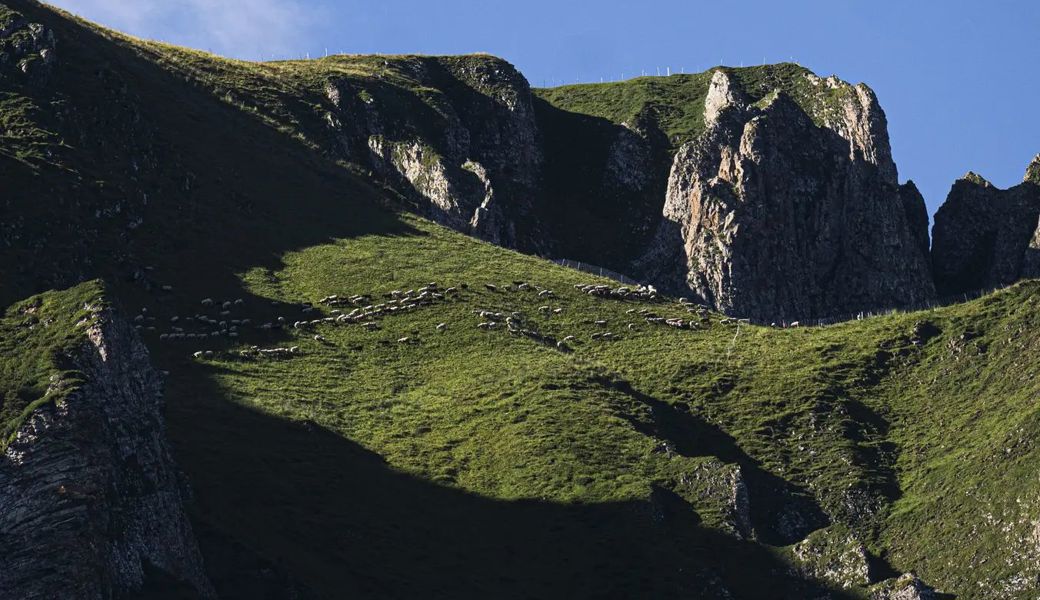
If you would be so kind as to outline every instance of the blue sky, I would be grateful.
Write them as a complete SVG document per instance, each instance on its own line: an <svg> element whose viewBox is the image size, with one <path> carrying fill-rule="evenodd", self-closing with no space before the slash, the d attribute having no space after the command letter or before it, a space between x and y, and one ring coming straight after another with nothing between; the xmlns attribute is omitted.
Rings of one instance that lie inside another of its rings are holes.
<svg viewBox="0 0 1040 600"><path fill-rule="evenodd" d="M1040 6L1036 0L991 0L984 2L925 0L704 1L700 0L625 2L615 1L381 0L374 2L319 0L50 0L54 4L128 33L251 60L337 53L461 53L481 51L501 56L516 64L535 86L583 81L595 82L666 70L700 71L721 63L735 66L794 60L822 75L834 74L853 82L864 81L875 89L889 118L893 148L902 179L915 179L934 213L955 179L972 169L1003 188L1020 182L1027 164L1040 150Z"/></svg>

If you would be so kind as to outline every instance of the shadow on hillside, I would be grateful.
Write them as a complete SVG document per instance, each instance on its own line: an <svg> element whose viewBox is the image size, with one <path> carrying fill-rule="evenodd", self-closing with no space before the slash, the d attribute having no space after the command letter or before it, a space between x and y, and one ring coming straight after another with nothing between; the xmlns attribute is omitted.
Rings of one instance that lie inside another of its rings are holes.
<svg viewBox="0 0 1040 600"><path fill-rule="evenodd" d="M636 136L629 130L607 119L563 110L536 96L533 103L543 141L545 160L543 171L544 197L538 199L550 238L558 244L554 250L559 257L586 262L628 273L632 261L641 253L660 219L671 160L668 151L669 144L652 116L640 115L638 125L648 132L648 141ZM629 148L624 157L639 166L627 165L645 175L643 186L635 189L612 181L609 165L615 147ZM644 156L647 164L640 164L638 157Z"/></svg>
<svg viewBox="0 0 1040 600"><path fill-rule="evenodd" d="M734 598L801 598L821 596L825 589L790 575L787 566L762 547L701 527L697 515L681 498L663 489L654 490L650 500L591 505L565 505L535 501L500 501L441 486L392 470L379 456L315 424L296 424L225 401L207 376L197 368L170 382L168 396L169 429L180 466L186 471L195 492L195 521L209 571L223 598L345 597L620 598L715 598L727 588Z"/></svg>
<svg viewBox="0 0 1040 600"><path fill-rule="evenodd" d="M731 436L719 428L699 418L682 408L649 396L635 389L627 381L604 381L604 385L609 385L649 406L654 419L652 428L632 418L633 427L645 434L666 440L683 456L714 456L725 462L739 465L748 489L751 522L756 538L770 545L788 545L799 541L811 532L829 524L829 519L808 491L763 469L757 460L745 453Z"/></svg>
<svg viewBox="0 0 1040 600"><path fill-rule="evenodd" d="M9 246L0 256L0 306L42 290L67 287L82 280L100 278L117 285L122 300L141 305L169 298L160 291L165 285L196 300L203 297L246 297L236 274L253 267L278 269L285 253L339 239L368 235L420 235L387 207L399 199L385 189L375 187L286 132L276 130L253 113L220 100L217 91L144 58L131 49L29 2L13 4L30 19L53 28L62 48L61 59L47 79L31 84L11 83L11 90L44 107L60 102L63 109L34 112L39 124L68 140L54 155L64 168L32 173L28 167L0 173L0 183L11 192L4 208L17 235L3 233Z"/></svg>

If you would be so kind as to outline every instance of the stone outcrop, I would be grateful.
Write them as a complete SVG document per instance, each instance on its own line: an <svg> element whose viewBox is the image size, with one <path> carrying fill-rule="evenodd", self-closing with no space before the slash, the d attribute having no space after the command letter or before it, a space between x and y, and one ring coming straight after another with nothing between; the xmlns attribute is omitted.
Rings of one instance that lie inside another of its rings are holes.
<svg viewBox="0 0 1040 600"><path fill-rule="evenodd" d="M66 389L59 400L34 411L0 459L0 589L5 597L22 599L104 599L125 596L142 587L148 571L158 571L193 588L202 597L213 596L183 504L186 491L170 455L161 414L161 383L159 374L149 364L148 354L131 327L106 310L96 314L78 353L64 357L72 374L51 379L51 394Z"/></svg>
<svg viewBox="0 0 1040 600"><path fill-rule="evenodd" d="M19 14L0 6L0 79L14 71L26 76L35 77L45 75L57 58L54 33L42 24L29 21Z"/></svg>
<svg viewBox="0 0 1040 600"><path fill-rule="evenodd" d="M954 184L945 202L936 214L933 235L932 259L936 286L940 294L951 295L1004 286L1024 277L1040 277L1040 260L1037 255L1040 244L1037 228L1040 217L1040 155L1030 164L1024 182L1005 191L997 188L977 174L969 173Z"/></svg>
<svg viewBox="0 0 1040 600"><path fill-rule="evenodd" d="M639 264L642 276L677 291L691 291L701 301L727 313L763 320L799 319L834 316L873 308L916 305L934 295L924 248L927 234L922 200L913 185L899 186L888 143L884 115L869 88L836 82L838 103L816 117L825 124L821 127L790 97L778 89L754 104L723 69L714 73L705 103L705 134L680 148L673 161L659 232Z"/></svg>
<svg viewBox="0 0 1040 600"><path fill-rule="evenodd" d="M817 530L791 548L800 572L806 576L833 584L846 589L871 584L869 562L865 546L851 533L837 525Z"/></svg>
<svg viewBox="0 0 1040 600"><path fill-rule="evenodd" d="M906 573L897 578L872 586L870 600L934 600L939 597L933 588L927 585L913 573Z"/></svg>
<svg viewBox="0 0 1040 600"><path fill-rule="evenodd" d="M532 223L531 202L540 178L542 158L529 84L508 62L485 56L463 57L413 57L386 63L385 69L392 70L397 83L392 87L354 78L335 79L327 83L324 94L331 107L324 120L334 133L336 152L348 161L367 166L418 205L420 212L445 225L501 245L537 250L541 241L530 231L517 234Z"/></svg>

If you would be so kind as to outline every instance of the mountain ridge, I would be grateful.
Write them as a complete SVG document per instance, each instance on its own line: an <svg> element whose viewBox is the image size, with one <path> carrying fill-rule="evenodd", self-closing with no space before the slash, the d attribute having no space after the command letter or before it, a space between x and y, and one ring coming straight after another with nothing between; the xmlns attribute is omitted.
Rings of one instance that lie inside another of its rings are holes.
<svg viewBox="0 0 1040 600"><path fill-rule="evenodd" d="M192 485L188 514L208 580L220 598L633 596L868 599L958 597L1030 598L1036 594L1040 489L1036 486L1037 383L1028 370L1037 349L1037 282L1026 281L970 302L819 327L767 327L723 315L685 299L560 267L531 254L516 252L434 223L451 212L468 234L477 208L507 220L488 228L519 240L542 232L519 217L542 208L506 170L513 145L530 148L529 123L537 125L544 157L517 163L561 186L544 202L569 218L537 224L561 232L603 209L560 247L622 259L654 233L673 165L671 138L649 112L628 127L531 98L531 114L512 96L526 81L494 89L496 60L475 56L444 67L437 59L330 58L308 66L239 64L86 28L32 2L2 0L27 15L17 29L33 42L11 49L0 66L0 90L19 135L4 137L0 231L0 298L12 317L2 323L29 341L0 347L4 421L33 406L43 376L22 367L52 356L20 311L33 292L101 277L112 303L131 321L165 380L165 415L172 454ZM844 197L830 189L880 190L902 253L923 253L919 195L896 181L882 154L838 134L838 120L823 128L790 93L715 104L715 146L679 145L726 161L684 163L726 175L783 172L767 163L800 156L783 133L788 127L829 165L786 179L828 192L819 207ZM569 137L591 151L559 167ZM758 191L753 179L729 178L734 195ZM384 161L381 167L347 161L353 150ZM76 289L52 295L79 310ZM617 222L634 205L646 218ZM563 204L581 192L597 202ZM861 94L834 82L847 99ZM871 125L854 111L847 123Z"/></svg>

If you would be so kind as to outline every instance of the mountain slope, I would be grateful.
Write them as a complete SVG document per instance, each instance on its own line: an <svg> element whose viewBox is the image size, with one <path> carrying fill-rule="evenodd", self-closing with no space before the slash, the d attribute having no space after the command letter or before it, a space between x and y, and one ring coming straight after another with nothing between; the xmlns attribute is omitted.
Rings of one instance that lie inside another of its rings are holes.
<svg viewBox="0 0 1040 600"><path fill-rule="evenodd" d="M822 328L758 327L644 290L635 291L481 241L393 208L422 206L322 144L324 113L332 113L325 75L334 70L340 86L386 74L383 107L397 97L432 101L473 96L418 86L429 77L499 68L494 58L437 59L352 57L268 65L234 62L118 36L26 2L3 0L26 18L54 33L51 63L4 71L6 130L3 138L4 234L0 265L4 305L42 289L103 276L114 302L132 315L166 381L167 418L174 455L193 487L192 521L209 579L220 597L540 597L575 596L888 598L930 585L961 598L1033 598L1037 579L1035 448L1037 389L1028 369L1036 351L1036 283L1024 283L974 302L922 313L896 314ZM697 122L680 115L665 120L663 149L688 142ZM557 114L620 134L610 118L628 119L623 110L612 116ZM442 105L434 125L451 122L451 110ZM426 70L412 77L397 73L413 63ZM555 110L534 98L536 115ZM44 348L19 357L42 361Z"/></svg>

